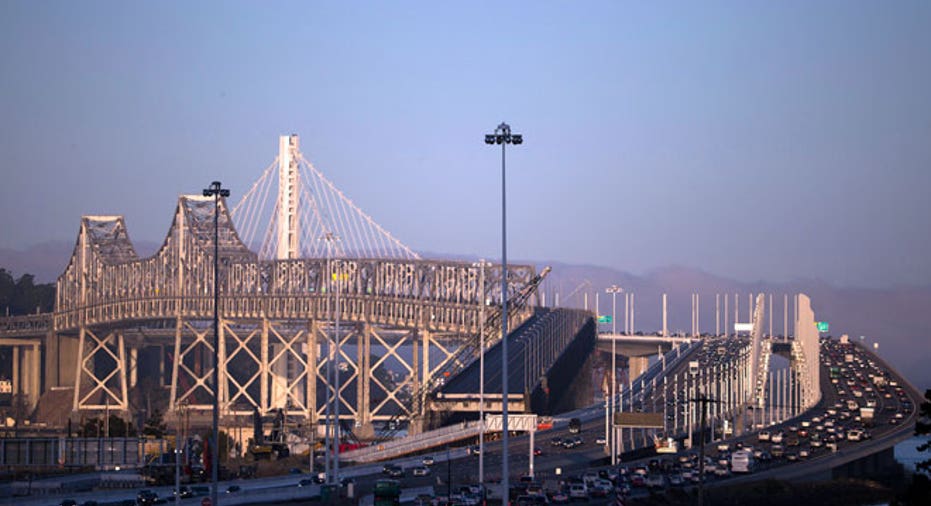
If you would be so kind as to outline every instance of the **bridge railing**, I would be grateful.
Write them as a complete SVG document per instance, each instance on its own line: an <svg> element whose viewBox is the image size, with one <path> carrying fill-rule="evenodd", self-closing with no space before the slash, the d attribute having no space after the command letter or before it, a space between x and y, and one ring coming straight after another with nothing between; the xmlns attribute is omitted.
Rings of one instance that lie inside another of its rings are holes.
<svg viewBox="0 0 931 506"><path fill-rule="evenodd" d="M387 441L363 448L345 452L340 455L341 460L357 462L372 462L401 456L474 436L479 434L483 423L482 421L468 421L457 424L391 441Z"/></svg>
<svg viewBox="0 0 931 506"><path fill-rule="evenodd" d="M50 331L52 327L52 313L38 313L40 314L5 317L0 317L0 335L4 336L37 335L44 334Z"/></svg>

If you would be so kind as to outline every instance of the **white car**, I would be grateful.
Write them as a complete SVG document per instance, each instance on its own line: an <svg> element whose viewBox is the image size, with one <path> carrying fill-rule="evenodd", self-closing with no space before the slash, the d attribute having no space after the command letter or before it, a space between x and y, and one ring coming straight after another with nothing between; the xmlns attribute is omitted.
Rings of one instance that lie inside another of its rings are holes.
<svg viewBox="0 0 931 506"><path fill-rule="evenodd" d="M429 476L430 472L429 468L425 466L417 466L412 469L412 472L413 476Z"/></svg>
<svg viewBox="0 0 931 506"><path fill-rule="evenodd" d="M784 438L784 434L780 431L772 435L771 439L770 439L773 444L781 444Z"/></svg>
<svg viewBox="0 0 931 506"><path fill-rule="evenodd" d="M588 499L588 492L587 488L584 484L580 483L572 483L569 488L569 497L572 499Z"/></svg>

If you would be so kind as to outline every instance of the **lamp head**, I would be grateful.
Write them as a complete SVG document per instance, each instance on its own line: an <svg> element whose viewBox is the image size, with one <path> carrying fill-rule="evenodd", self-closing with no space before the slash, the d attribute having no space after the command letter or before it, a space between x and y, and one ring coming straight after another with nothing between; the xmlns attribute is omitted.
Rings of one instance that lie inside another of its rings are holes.
<svg viewBox="0 0 931 506"><path fill-rule="evenodd" d="M485 137L485 143L491 145L495 144L495 140L496 138L494 134L486 134Z"/></svg>

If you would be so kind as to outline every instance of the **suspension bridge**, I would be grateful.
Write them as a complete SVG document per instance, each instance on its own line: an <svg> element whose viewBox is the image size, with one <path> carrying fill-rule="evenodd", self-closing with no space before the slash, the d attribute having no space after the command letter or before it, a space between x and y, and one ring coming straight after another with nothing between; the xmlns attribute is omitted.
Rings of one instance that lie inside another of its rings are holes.
<svg viewBox="0 0 931 506"><path fill-rule="evenodd" d="M412 433L440 425L462 413L476 413L483 403L492 411L506 402L513 412L543 412L576 405L567 396L589 356L606 341L632 346L652 336L634 336L632 320L625 335L598 335L595 315L588 311L542 307L536 290L550 269L537 272L531 265L508 265L507 293L501 293L502 266L491 263L425 259L378 224L303 156L298 135L280 136L277 155L235 204L199 195L180 195L174 210L172 224L160 248L148 258L137 254L122 216L83 216L71 258L58 280L53 313L0 319L0 345L13 347L13 388L31 408L53 405L63 412L57 420L106 411L137 413L143 406L131 394L144 378L167 390L170 413L207 414L217 396L224 419L279 412L318 425L326 416L327 398L336 398L338 418L363 437L373 437L376 423L392 426L405 421ZM773 338L763 330L765 298L757 297L741 369L727 369L743 386L730 409L763 403L771 377L768 367ZM811 406L818 400L818 335L808 298L801 295L796 307L792 368L801 406ZM500 377L501 299L509 300L510 375ZM212 345L213 290L219 290L219 349ZM488 365L485 394L479 397L479 368L483 351ZM219 284L214 288L214 218L218 229ZM219 386L212 385L212 356L219 355ZM681 345L664 330L655 339ZM693 332L697 334L697 300L693 306ZM506 382L511 396L505 400L500 392ZM636 372L650 372L643 361Z"/></svg>

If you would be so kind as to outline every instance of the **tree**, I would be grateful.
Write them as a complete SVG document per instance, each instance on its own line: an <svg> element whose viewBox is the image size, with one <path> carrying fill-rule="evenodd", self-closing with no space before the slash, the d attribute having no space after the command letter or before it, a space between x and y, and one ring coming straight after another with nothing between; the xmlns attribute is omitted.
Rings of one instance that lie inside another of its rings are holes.
<svg viewBox="0 0 931 506"><path fill-rule="evenodd" d="M37 308L42 312L48 312L53 309L56 289L54 284L35 284L35 277L31 274L23 274L18 280L14 280L12 273L0 267L0 309L5 317L7 310L12 315L34 314Z"/></svg>
<svg viewBox="0 0 931 506"><path fill-rule="evenodd" d="M167 426L164 420L164 415L160 410L156 408L145 422L142 433L147 436L152 436L156 438L162 438L167 431Z"/></svg>
<svg viewBox="0 0 931 506"><path fill-rule="evenodd" d="M920 404L919 416L915 428L915 435L931 435L931 389L927 389L924 395L925 401ZM918 462L916 465L917 470L927 472L931 471L931 456L929 458ZM920 452L927 452L931 453L931 439L918 446L917 450Z"/></svg>

